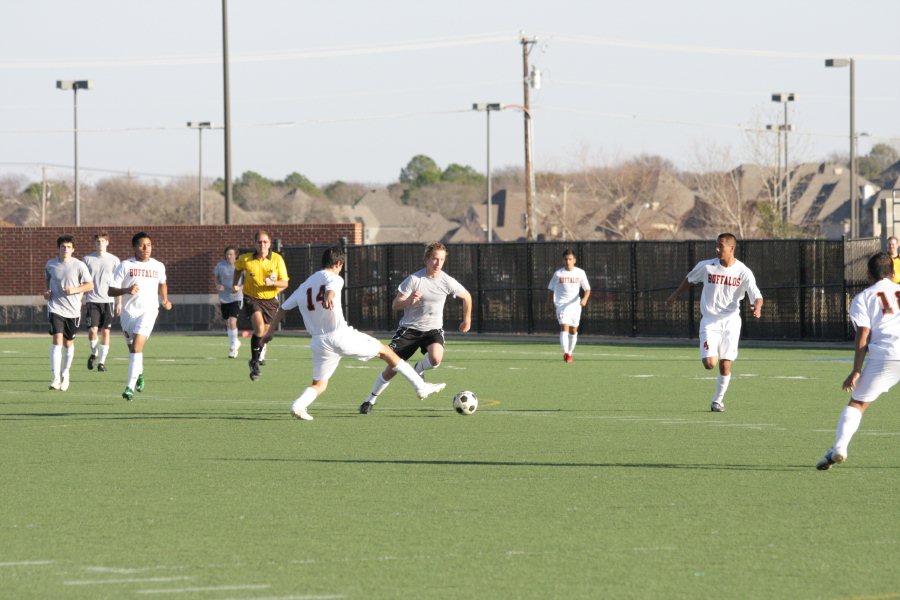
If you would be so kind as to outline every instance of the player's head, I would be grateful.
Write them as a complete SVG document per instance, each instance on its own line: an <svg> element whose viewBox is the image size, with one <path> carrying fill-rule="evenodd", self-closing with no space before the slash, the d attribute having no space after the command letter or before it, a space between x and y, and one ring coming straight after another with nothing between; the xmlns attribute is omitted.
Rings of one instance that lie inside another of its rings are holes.
<svg viewBox="0 0 900 600"><path fill-rule="evenodd" d="M446 256L447 249L445 245L440 242L435 241L437 242L433 242L426 247L423 258L427 261L430 258L438 251L443 251Z"/></svg>
<svg viewBox="0 0 900 600"><path fill-rule="evenodd" d="M152 252L152 241L149 235L142 231L135 234L132 238L132 246L134 250L134 256L138 261L145 262L150 259Z"/></svg>
<svg viewBox="0 0 900 600"><path fill-rule="evenodd" d="M730 233L722 233L717 236L717 244L721 243L731 248L736 248L737 240L736 236Z"/></svg>
<svg viewBox="0 0 900 600"><path fill-rule="evenodd" d="M223 252L223 255L226 259L231 260L235 259L237 255L237 247L230 245L226 246Z"/></svg>
<svg viewBox="0 0 900 600"><path fill-rule="evenodd" d="M109 243L109 234L105 231L101 231L94 235L95 245L101 252L106 250Z"/></svg>
<svg viewBox="0 0 900 600"><path fill-rule="evenodd" d="M576 263L576 259L574 251L568 248L563 251L563 256L565 264L567 270L571 270Z"/></svg>
<svg viewBox="0 0 900 600"><path fill-rule="evenodd" d="M429 277L433 276L441 270L446 259L447 250L445 245L439 242L433 242L427 246L424 255L424 263L426 268L426 272Z"/></svg>
<svg viewBox="0 0 900 600"><path fill-rule="evenodd" d="M333 268L339 264L344 265L346 257L344 252L338 245L325 250L322 256L322 267L325 269Z"/></svg>
<svg viewBox="0 0 900 600"><path fill-rule="evenodd" d="M133 248L138 248L142 240L146 239L147 240L151 240L150 236L145 232L141 231L133 235L131 242Z"/></svg>
<svg viewBox="0 0 900 600"><path fill-rule="evenodd" d="M66 234L57 238L57 246L58 250L63 244L70 244L74 249L74 236Z"/></svg>
<svg viewBox="0 0 900 600"><path fill-rule="evenodd" d="M868 274L872 281L878 281L887 278L892 278L894 272L893 265L893 261L890 255L886 253L876 253L868 260L867 267Z"/></svg>
<svg viewBox="0 0 900 600"><path fill-rule="evenodd" d="M898 248L900 248L900 241L896 236L892 236L887 239L888 254L892 256L898 256Z"/></svg>
<svg viewBox="0 0 900 600"><path fill-rule="evenodd" d="M257 248L257 255L261 257L268 256L271 248L271 238L267 230L258 230L255 236L255 240Z"/></svg>

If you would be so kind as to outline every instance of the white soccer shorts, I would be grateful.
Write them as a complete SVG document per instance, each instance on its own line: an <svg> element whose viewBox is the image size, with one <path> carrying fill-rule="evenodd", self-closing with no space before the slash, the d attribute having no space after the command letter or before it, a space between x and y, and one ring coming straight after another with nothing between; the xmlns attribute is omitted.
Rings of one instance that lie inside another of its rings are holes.
<svg viewBox="0 0 900 600"><path fill-rule="evenodd" d="M313 380L318 381L330 379L337 368L342 357L353 358L364 362L378 355L381 349L382 343L373 337L348 326L328 334L313 336L310 346L313 354Z"/></svg>
<svg viewBox="0 0 900 600"><path fill-rule="evenodd" d="M565 325L575 327L579 327L582 310L581 302L577 300L565 305L556 305L556 311L558 323L561 325Z"/></svg>
<svg viewBox="0 0 900 600"><path fill-rule="evenodd" d="M711 357L717 357L721 360L735 361L738 355L738 349L741 327L741 319L736 314L736 318L719 319L707 322L705 319L701 320L699 336L700 340L699 344L701 359Z"/></svg>
<svg viewBox="0 0 900 600"><path fill-rule="evenodd" d="M148 339L151 334L158 316L158 311L151 310L138 315L131 315L123 311L120 317L121 328L129 344L132 343L135 335L141 335Z"/></svg>
<svg viewBox="0 0 900 600"><path fill-rule="evenodd" d="M869 358L865 364L861 374L852 393L852 399L861 402L871 402L875 400L882 394L888 391L900 381L900 361L894 360L873 359Z"/></svg>

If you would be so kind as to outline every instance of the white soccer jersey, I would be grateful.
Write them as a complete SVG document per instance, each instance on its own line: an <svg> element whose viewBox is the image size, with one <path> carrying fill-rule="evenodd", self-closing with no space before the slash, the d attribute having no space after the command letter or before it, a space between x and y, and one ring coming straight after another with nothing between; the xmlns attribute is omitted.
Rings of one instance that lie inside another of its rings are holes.
<svg viewBox="0 0 900 600"><path fill-rule="evenodd" d="M306 330L312 335L321 335L330 333L348 326L342 311L341 298L341 292L345 281L338 275L328 270L321 270L312 275L292 293L290 297L281 305L285 312L296 307L300 310ZM330 290L334 292L332 309L323 308L322 301Z"/></svg>
<svg viewBox="0 0 900 600"><path fill-rule="evenodd" d="M87 266L92 276L94 285L94 289L87 293L84 301L95 303L112 303L116 300L108 295L108 288L112 280L116 269L120 263L120 259L114 255L106 252L101 255L96 252L88 254L84 257L83 261Z"/></svg>
<svg viewBox="0 0 900 600"><path fill-rule="evenodd" d="M51 292L48 304L48 312L67 318L79 318L81 314L82 299L85 294L66 294L65 287L77 287L91 280L90 272L85 264L78 259L71 257L64 262L56 258L50 259L45 266L45 278L48 282L48 288Z"/></svg>
<svg viewBox="0 0 900 600"><path fill-rule="evenodd" d="M761 292L758 288L752 271L743 263L736 259L730 267L723 266L718 258L700 261L687 275L687 280L692 283L703 283L700 307L703 318L715 320L739 315L740 302L746 293L752 303L762 298Z"/></svg>
<svg viewBox="0 0 900 600"><path fill-rule="evenodd" d="M900 285L894 283L889 279L882 279L855 296L851 304L850 313L851 321L856 328L865 327L871 329L867 352L871 358L887 360L900 360Z"/></svg>
<svg viewBox="0 0 900 600"><path fill-rule="evenodd" d="M426 269L422 269L406 277L397 290L403 296L408 297L417 291L421 294L421 300L414 305L404 309L399 325L420 331L429 331L443 328L443 314L446 298L451 295L455 298L466 289L455 279L441 270L437 277L428 278Z"/></svg>
<svg viewBox="0 0 900 600"><path fill-rule="evenodd" d="M558 306L567 305L580 300L580 290L588 291L591 289L585 272L582 268L574 267L570 272L563 267L557 270L553 275L548 285L548 289L553 292L553 303Z"/></svg>
<svg viewBox="0 0 900 600"><path fill-rule="evenodd" d="M122 313L134 317L149 312L159 312L159 285L166 282L166 275L165 266L158 260L151 258L144 262L139 261L134 257L121 262L114 274L113 280L110 285L117 288L130 289L134 284L138 285L139 291L134 295L127 293L123 295Z"/></svg>

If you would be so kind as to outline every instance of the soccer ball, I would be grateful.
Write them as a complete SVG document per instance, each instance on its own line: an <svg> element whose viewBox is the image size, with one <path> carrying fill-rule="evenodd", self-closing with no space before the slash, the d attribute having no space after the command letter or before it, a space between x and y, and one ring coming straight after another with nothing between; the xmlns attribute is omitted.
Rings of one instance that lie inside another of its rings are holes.
<svg viewBox="0 0 900 600"><path fill-rule="evenodd" d="M476 412L478 405L478 400L476 395L470 391L462 391L453 396L453 407L460 415L470 415Z"/></svg>

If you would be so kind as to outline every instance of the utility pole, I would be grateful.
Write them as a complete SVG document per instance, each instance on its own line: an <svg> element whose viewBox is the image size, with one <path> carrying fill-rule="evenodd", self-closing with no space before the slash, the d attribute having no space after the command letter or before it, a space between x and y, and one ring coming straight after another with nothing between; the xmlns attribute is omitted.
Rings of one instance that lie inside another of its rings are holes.
<svg viewBox="0 0 900 600"><path fill-rule="evenodd" d="M225 174L224 199L224 224L231 224L232 185L231 144L230 84L229 79L229 60L227 6L227 0L222 0L223 56L223 86L224 108L224 170Z"/></svg>
<svg viewBox="0 0 900 600"><path fill-rule="evenodd" d="M537 218L533 186L532 138L529 88L532 82L529 72L528 57L533 47L537 42L536 38L528 38L523 33L520 42L522 46L524 107L525 171L525 199L529 214L527 226L527 238L532 241L537 240Z"/></svg>

